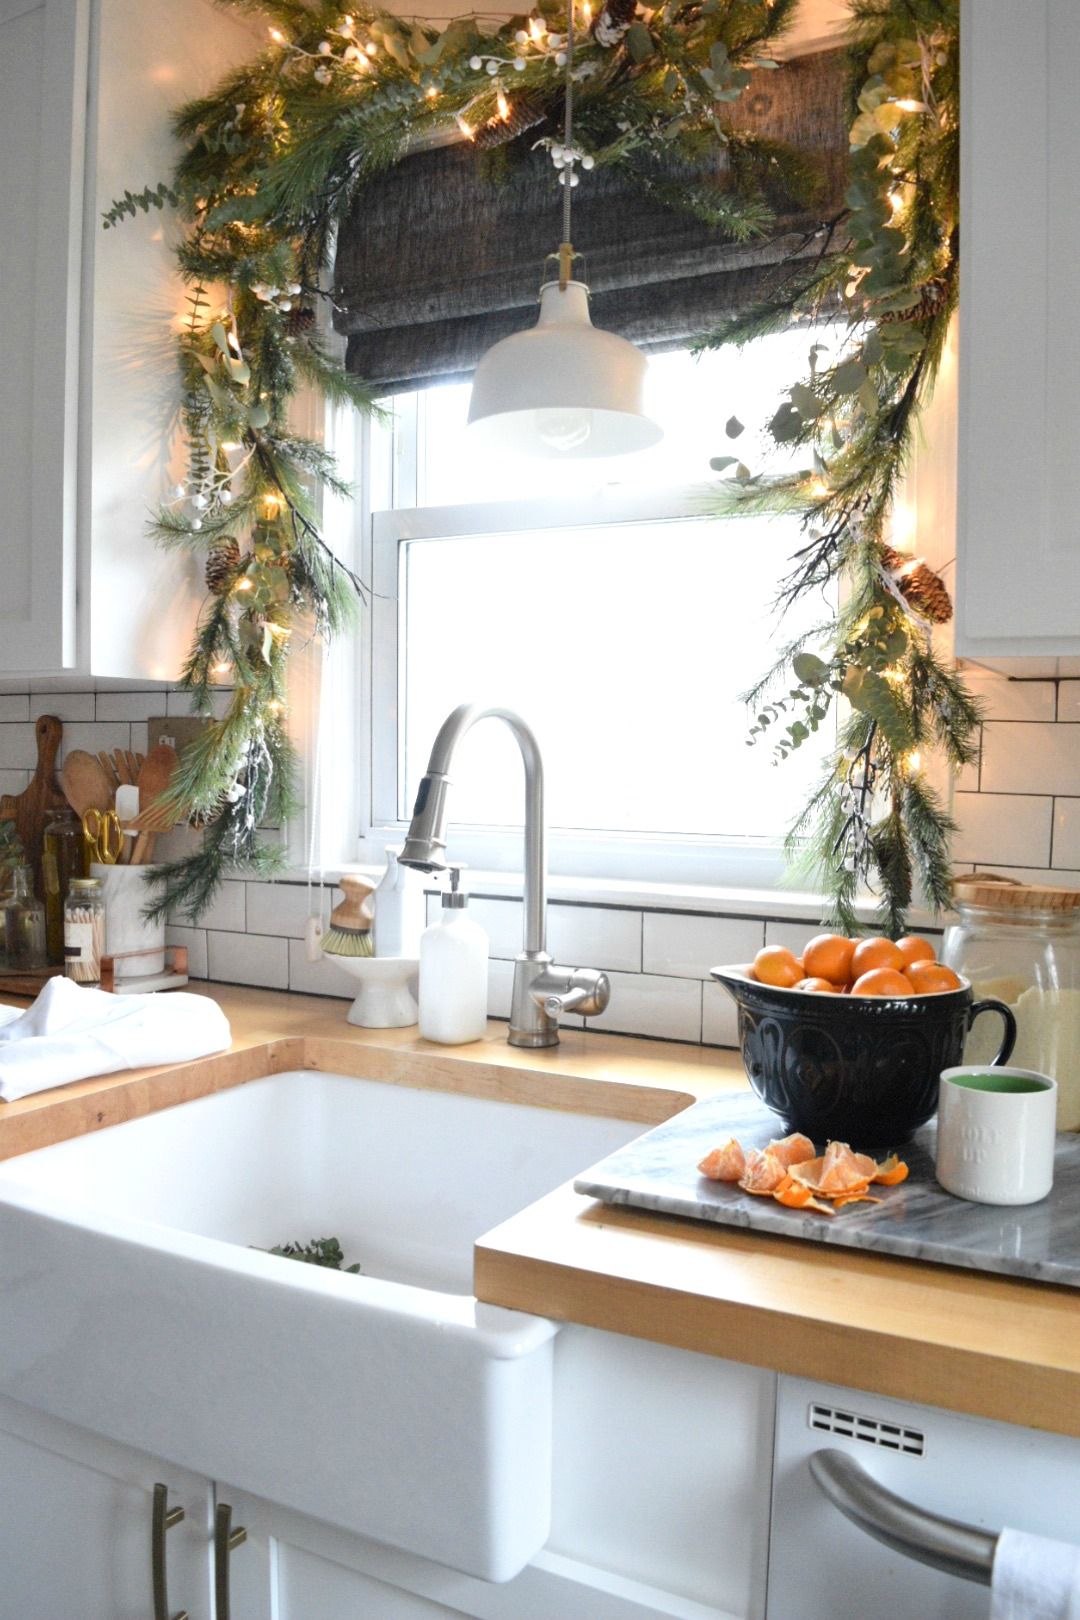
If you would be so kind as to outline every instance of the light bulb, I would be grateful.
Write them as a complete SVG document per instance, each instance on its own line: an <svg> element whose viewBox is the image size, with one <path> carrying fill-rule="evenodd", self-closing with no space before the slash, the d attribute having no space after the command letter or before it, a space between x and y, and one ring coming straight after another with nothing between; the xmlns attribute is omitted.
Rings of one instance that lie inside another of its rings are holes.
<svg viewBox="0 0 1080 1620"><path fill-rule="evenodd" d="M509 119L510 115L510 104L501 86L497 93L497 109L499 117L505 121Z"/></svg>
<svg viewBox="0 0 1080 1620"><path fill-rule="evenodd" d="M537 410L536 417L537 432L542 441L550 448L558 452L569 452L584 444L590 437L592 429L592 413L589 409L571 408L544 408Z"/></svg>

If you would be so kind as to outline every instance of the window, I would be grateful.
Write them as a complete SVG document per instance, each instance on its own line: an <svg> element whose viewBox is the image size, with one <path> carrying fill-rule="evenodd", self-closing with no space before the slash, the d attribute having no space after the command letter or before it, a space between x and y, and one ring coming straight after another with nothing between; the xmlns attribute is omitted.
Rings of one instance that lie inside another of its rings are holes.
<svg viewBox="0 0 1080 1620"><path fill-rule="evenodd" d="M369 651L371 776L360 857L402 836L436 730L457 703L477 698L517 709L537 733L544 756L552 871L652 881L764 884L779 875L779 843L820 769L825 733L774 769L769 743L746 747L748 717L739 695L765 669L774 640L788 639L820 618L822 604L802 604L777 628L771 601L798 532L792 519L717 520L706 515L709 456L737 450L756 471L787 464L759 432L788 384L805 371L808 336L795 330L731 354L658 356L650 364L650 409L666 426L661 445L624 463L477 462L465 431L468 385L454 385L394 399L391 426L367 431L374 585ZM455 853L475 866L519 870L523 771L507 729L492 723L475 727L460 748L450 809ZM725 421L736 412L747 427L734 441L725 436Z"/></svg>

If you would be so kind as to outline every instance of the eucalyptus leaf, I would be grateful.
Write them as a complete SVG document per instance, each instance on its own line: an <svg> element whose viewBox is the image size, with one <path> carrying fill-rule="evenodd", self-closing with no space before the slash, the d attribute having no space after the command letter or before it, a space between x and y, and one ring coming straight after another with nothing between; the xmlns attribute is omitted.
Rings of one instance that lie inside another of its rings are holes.
<svg viewBox="0 0 1080 1620"><path fill-rule="evenodd" d="M799 682L815 687L821 684L828 674L828 665L813 653L801 652L792 659L792 668Z"/></svg>
<svg viewBox="0 0 1080 1620"><path fill-rule="evenodd" d="M727 421L725 425L725 430L726 436L730 439L734 439L740 436L744 430L744 424L733 414Z"/></svg>
<svg viewBox="0 0 1080 1620"><path fill-rule="evenodd" d="M229 351L226 329L221 321L215 321L210 328L210 336L220 351L228 357Z"/></svg>
<svg viewBox="0 0 1080 1620"><path fill-rule="evenodd" d="M710 468L719 473L736 464L739 459L734 456L718 456L710 459Z"/></svg>
<svg viewBox="0 0 1080 1620"><path fill-rule="evenodd" d="M842 363L833 373L831 380L836 391L842 394L855 394L867 379L867 372L861 362L853 359Z"/></svg>
<svg viewBox="0 0 1080 1620"><path fill-rule="evenodd" d="M631 25L625 37L625 43L632 60L636 63L642 63L653 54L654 46L652 36L648 29L642 21L636 20Z"/></svg>

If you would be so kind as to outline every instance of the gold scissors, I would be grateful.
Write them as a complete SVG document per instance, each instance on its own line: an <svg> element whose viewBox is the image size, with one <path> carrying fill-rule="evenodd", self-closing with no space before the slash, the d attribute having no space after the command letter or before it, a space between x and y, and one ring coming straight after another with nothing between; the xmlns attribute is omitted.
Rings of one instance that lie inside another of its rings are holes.
<svg viewBox="0 0 1080 1620"><path fill-rule="evenodd" d="M124 836L117 816L114 811L102 811L92 808L83 813L82 826L90 859L101 864L110 865L116 864L124 847Z"/></svg>

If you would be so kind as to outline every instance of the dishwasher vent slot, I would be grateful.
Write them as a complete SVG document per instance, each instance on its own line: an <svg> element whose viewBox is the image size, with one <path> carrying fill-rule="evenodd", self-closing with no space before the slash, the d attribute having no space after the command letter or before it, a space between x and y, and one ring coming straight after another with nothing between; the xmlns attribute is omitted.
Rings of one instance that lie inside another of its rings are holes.
<svg viewBox="0 0 1080 1620"><path fill-rule="evenodd" d="M925 1435L917 1429L811 1401L808 1410L808 1424L813 1430L842 1436L909 1456L922 1456L925 1451Z"/></svg>

